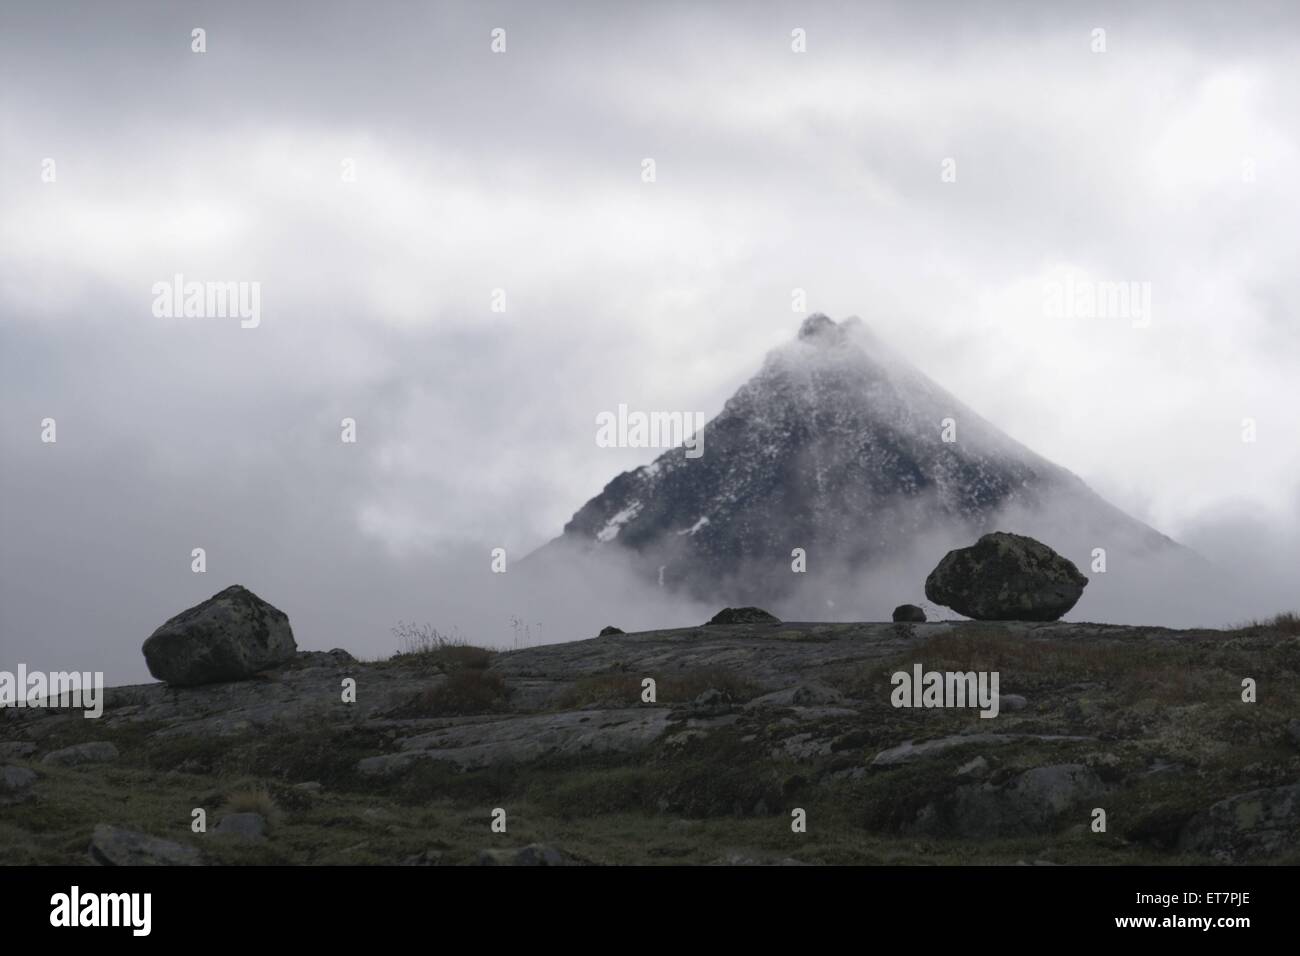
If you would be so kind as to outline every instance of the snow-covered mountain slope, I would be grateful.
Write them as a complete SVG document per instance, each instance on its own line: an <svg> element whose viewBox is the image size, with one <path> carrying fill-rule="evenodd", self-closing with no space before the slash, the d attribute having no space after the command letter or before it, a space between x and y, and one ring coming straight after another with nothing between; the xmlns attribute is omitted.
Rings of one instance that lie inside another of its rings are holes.
<svg viewBox="0 0 1300 956"><path fill-rule="evenodd" d="M702 456L690 458L681 446L664 452L648 465L619 475L577 512L558 538L531 556L529 564L622 558L646 581L708 600L778 605L813 614L862 592L870 577L897 579L897 602L916 598L919 581L945 552L993 529L1032 534L1073 559L1088 574L1097 547L1121 554L1131 576L1134 563L1168 551L1186 552L1164 536L1105 502L1074 475L1017 443L889 349L854 318L838 324L821 314L806 319L796 338L769 354L762 367L704 428ZM797 571L801 548L806 571Z"/></svg>

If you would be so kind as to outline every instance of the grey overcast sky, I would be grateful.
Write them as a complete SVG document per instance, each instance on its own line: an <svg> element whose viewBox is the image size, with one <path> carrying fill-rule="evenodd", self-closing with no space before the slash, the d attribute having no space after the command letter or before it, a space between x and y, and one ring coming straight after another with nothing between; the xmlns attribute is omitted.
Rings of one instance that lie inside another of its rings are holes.
<svg viewBox="0 0 1300 956"><path fill-rule="evenodd" d="M458 626L483 643L510 643L512 606L463 582L486 571L493 546L519 557L548 538L617 472L651 460L654 450L598 448L594 415L618 406L713 413L798 324L791 290L806 290L808 310L859 317L927 373L1020 441L1074 471L1115 504L1216 560L1272 576L1280 602L1299 592L1300 467L1296 239L1300 213L1300 15L1293 4L794 3L7 3L0 6L0 666L102 668L113 682L145 678L140 642L168 615L238 581L289 612L301 647L388 652L398 619ZM190 280L260 282L261 325L245 330L235 318L156 318L151 287L180 273ZM1049 315L1045 291L1068 283L1150 283L1150 318ZM356 418L357 444L339 441L341 418ZM207 549L208 573L190 573L192 548ZM555 622L544 639L589 636ZM57 420L57 443L41 443L42 419ZM193 29L206 31L206 53L191 51ZM493 29L505 30L505 52L491 51Z"/></svg>

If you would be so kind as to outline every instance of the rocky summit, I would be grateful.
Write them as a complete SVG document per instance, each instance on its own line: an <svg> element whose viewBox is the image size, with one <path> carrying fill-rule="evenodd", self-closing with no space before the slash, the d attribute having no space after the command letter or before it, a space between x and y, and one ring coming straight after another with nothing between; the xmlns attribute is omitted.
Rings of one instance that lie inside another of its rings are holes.
<svg viewBox="0 0 1300 956"><path fill-rule="evenodd" d="M1107 864L1300 863L1300 699L1285 690L1300 683L1300 627L1293 616L1229 631L1027 622L736 623L619 634L507 652L448 643L365 663L342 650L299 653L252 679L181 687L157 684L107 689L102 718L87 721L79 710L8 709L0 720L0 841L6 864L336 864L478 865L691 864ZM936 674L997 671L1002 705L992 719L969 707L899 707L893 700L894 676L919 669ZM207 833L190 829L195 808L206 810ZM791 832L795 809L806 812L807 832ZM494 807L506 814L506 833L492 831ZM1246 677L1259 682L1258 699L1242 689Z"/></svg>
<svg viewBox="0 0 1300 956"><path fill-rule="evenodd" d="M176 686L189 686L244 679L258 672L293 659L297 649L288 618L284 613L242 586L234 585L169 619L144 642L143 651L149 671L156 678Z"/></svg>
<svg viewBox="0 0 1300 956"><path fill-rule="evenodd" d="M1037 540L1023 535L995 532L982 536L974 546L948 552L926 579L925 592L928 599L977 620L1055 621L1076 605L1089 581L1074 564Z"/></svg>

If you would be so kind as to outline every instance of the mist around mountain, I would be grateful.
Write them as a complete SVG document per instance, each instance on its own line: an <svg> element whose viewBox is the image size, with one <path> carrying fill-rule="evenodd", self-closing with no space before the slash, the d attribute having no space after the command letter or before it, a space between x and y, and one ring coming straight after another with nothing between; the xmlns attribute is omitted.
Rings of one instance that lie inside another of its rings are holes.
<svg viewBox="0 0 1300 956"><path fill-rule="evenodd" d="M760 369L704 428L701 456L691 457L682 446L666 450L649 464L618 475L577 511L559 536L520 565L526 575L565 581L565 588L619 568L638 586L710 605L759 604L790 620L881 620L900 602L922 603L922 580L945 553L995 529L1033 536L1069 558L1091 579L1087 594L1069 618L1130 623L1192 624L1221 619L1225 590L1234 587L1227 572L1099 497L1078 477L1011 438L886 345L855 317L838 323L819 313L805 320L795 338L768 354ZM1076 399L1056 393L1037 400L1063 405ZM931 616L954 616L930 605Z"/></svg>

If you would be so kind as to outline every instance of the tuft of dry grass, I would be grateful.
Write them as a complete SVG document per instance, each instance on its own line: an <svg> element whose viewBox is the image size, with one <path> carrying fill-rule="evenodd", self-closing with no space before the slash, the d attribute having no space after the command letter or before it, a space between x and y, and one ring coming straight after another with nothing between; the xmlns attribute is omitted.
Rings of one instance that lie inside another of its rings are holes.
<svg viewBox="0 0 1300 956"><path fill-rule="evenodd" d="M1197 704L1223 697L1232 691L1227 676L1218 671L1191 668L1183 661L1166 660L1135 668L1126 673L1117 684L1120 698L1126 705L1148 700L1160 706L1183 706Z"/></svg>
<svg viewBox="0 0 1300 956"><path fill-rule="evenodd" d="M464 668L484 670L490 666L495 650L468 644L465 640L457 635L444 634L427 623L419 625L399 621L398 625L391 629L400 642L400 648L387 662L413 666L445 673Z"/></svg>
<svg viewBox="0 0 1300 956"><path fill-rule="evenodd" d="M660 701L687 702L692 701L707 690L718 690L738 702L748 701L762 693L762 688L735 672L720 666L666 674L657 684L657 696Z"/></svg>
<svg viewBox="0 0 1300 956"><path fill-rule="evenodd" d="M443 717L475 715L498 712L505 709L508 691L504 681L500 675L490 671L468 668L461 668L452 671L443 682L418 694L411 702L397 712L400 716L419 717Z"/></svg>
<svg viewBox="0 0 1300 956"><path fill-rule="evenodd" d="M263 817L269 829L280 820L280 809L269 791L262 787L242 787L227 792L218 817L234 813L256 813Z"/></svg>
<svg viewBox="0 0 1300 956"><path fill-rule="evenodd" d="M558 709L567 710L589 705L608 706L631 706L639 701L641 690L641 678L623 674L600 674L580 678L562 692L556 702Z"/></svg>

